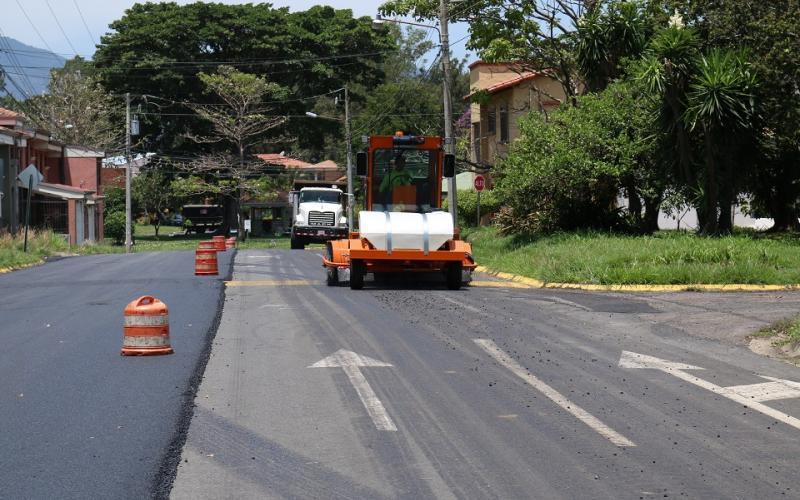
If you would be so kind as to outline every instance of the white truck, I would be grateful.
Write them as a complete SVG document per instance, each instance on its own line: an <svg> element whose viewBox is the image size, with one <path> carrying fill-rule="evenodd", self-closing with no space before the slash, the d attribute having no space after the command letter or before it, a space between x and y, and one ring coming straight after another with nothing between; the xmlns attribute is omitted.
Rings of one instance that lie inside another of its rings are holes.
<svg viewBox="0 0 800 500"><path fill-rule="evenodd" d="M348 237L348 227L344 204L345 194L339 188L311 187L305 187L297 191L290 192L293 209L293 217L291 233L291 249L303 249L306 244L344 238Z"/></svg>

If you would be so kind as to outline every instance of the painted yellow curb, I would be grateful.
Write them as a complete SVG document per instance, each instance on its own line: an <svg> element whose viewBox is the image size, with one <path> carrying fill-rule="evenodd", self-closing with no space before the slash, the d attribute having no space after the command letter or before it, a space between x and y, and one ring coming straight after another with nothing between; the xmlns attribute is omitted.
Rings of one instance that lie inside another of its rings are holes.
<svg viewBox="0 0 800 500"><path fill-rule="evenodd" d="M782 291L800 290L800 284L780 285L736 284L690 284L668 285L631 284L609 285L570 283L548 283L540 280L503 272L495 271L483 266L477 266L476 271L488 274L518 284L522 284L529 288L570 289L593 291L632 292L671 292L694 291L744 292Z"/></svg>
<svg viewBox="0 0 800 500"><path fill-rule="evenodd" d="M39 260L39 261L12 267L8 267L0 268L0 274L3 274L26 268L34 267L43 264L45 260Z"/></svg>

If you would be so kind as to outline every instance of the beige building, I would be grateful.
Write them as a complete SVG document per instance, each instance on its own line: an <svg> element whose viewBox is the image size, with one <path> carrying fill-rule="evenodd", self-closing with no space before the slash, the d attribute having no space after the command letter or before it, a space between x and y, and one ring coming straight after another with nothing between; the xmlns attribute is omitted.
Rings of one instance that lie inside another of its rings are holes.
<svg viewBox="0 0 800 500"><path fill-rule="evenodd" d="M546 112L561 104L565 98L565 94L560 83L545 72L524 71L517 63L489 63L478 61L470 65L470 82L471 94L465 98L474 101L471 105L471 158L474 163L490 166L494 165L498 157L503 158L507 152L509 143L519 137L519 120L533 111Z"/></svg>

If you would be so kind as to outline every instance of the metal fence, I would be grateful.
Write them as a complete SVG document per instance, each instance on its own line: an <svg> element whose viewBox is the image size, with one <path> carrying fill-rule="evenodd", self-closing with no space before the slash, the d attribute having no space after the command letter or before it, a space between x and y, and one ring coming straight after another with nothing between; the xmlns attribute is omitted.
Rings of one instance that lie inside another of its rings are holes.
<svg viewBox="0 0 800 500"><path fill-rule="evenodd" d="M36 228L45 229L50 229L56 233L68 234L69 230L68 219L68 202L63 200L56 200L34 197L31 204L31 226ZM21 214L22 224L24 224L24 202L23 200Z"/></svg>

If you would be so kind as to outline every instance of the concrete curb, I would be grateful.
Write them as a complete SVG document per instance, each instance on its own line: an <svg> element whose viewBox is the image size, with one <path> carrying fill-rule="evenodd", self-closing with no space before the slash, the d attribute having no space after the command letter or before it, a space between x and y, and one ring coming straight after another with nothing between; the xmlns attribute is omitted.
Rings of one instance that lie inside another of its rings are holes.
<svg viewBox="0 0 800 500"><path fill-rule="evenodd" d="M689 284L667 285L630 284L610 285L587 284L573 283L550 283L535 279L504 272L497 271L481 266L477 266L476 271L488 274L505 280L524 285L529 288L568 289L613 292L676 292L699 291L728 292L756 292L779 291L800 291L800 284L780 285L736 284Z"/></svg>
<svg viewBox="0 0 800 500"><path fill-rule="evenodd" d="M18 270L37 266L41 265L45 263L44 259L37 260L39 261L12 267L8 267L0 268L0 274L9 273Z"/></svg>

